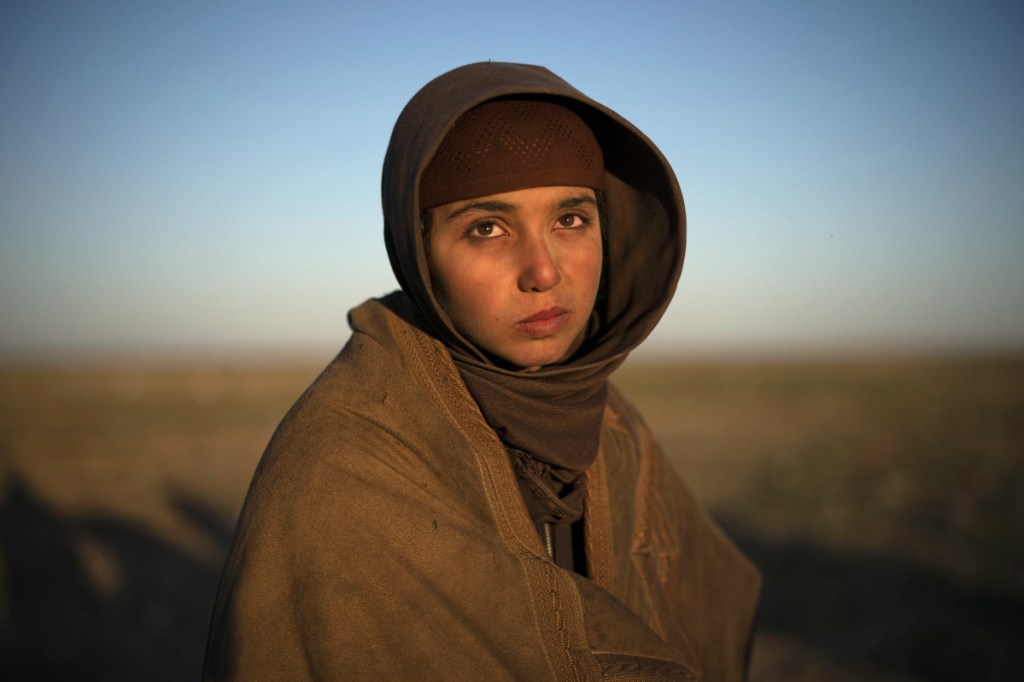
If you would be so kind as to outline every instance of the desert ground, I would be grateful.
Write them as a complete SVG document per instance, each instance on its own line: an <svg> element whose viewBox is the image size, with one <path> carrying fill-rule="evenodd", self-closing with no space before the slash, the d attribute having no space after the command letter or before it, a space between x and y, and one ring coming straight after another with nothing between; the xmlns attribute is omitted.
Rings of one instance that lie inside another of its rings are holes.
<svg viewBox="0 0 1024 682"><path fill-rule="evenodd" d="M613 379L643 412L671 461L712 513L764 572L764 593L751 670L751 680L1024 680L1024 354L995 357L900 357L841 360L632 362ZM200 674L208 625L221 566L250 476L277 422L328 358L298 362L207 361L10 364L0 366L0 680L197 680Z"/></svg>

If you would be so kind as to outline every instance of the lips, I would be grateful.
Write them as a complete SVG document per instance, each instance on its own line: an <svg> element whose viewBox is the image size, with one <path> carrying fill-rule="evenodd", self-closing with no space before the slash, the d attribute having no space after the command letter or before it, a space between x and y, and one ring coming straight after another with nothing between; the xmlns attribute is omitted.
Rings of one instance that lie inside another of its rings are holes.
<svg viewBox="0 0 1024 682"><path fill-rule="evenodd" d="M539 338L555 334L562 328L568 319L569 311L561 307L552 307L538 312L526 318L515 323L517 328L529 336Z"/></svg>

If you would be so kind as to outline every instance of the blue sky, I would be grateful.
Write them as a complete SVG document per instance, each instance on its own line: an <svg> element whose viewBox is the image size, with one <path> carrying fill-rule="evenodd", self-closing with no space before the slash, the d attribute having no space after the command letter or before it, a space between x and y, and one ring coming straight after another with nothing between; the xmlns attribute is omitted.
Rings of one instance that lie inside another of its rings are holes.
<svg viewBox="0 0 1024 682"><path fill-rule="evenodd" d="M690 219L687 259L677 297L647 346L661 352L943 351L1024 348L1024 6L1016 2L880 1L678 2L446 3L343 2L91 1L8 0L0 24L0 356L165 352L262 352L295 349L330 354L346 340L348 308L395 288L381 239L379 172L392 124L407 99L430 78L461 64L489 59L543 64L634 122L661 147L679 175Z"/></svg>

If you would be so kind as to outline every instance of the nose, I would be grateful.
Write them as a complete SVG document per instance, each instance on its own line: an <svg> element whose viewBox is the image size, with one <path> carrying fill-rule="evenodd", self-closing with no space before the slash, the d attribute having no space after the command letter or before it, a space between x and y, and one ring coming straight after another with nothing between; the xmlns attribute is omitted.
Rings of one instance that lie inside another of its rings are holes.
<svg viewBox="0 0 1024 682"><path fill-rule="evenodd" d="M551 246L543 236L526 240L522 246L519 275L517 284L521 292L541 292L549 290L557 285L561 280L561 276L556 258Z"/></svg>

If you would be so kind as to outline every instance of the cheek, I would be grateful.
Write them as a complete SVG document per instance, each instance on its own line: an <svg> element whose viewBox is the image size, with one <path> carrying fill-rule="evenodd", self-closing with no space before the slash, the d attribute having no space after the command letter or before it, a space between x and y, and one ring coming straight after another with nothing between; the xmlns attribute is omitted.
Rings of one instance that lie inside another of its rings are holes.
<svg viewBox="0 0 1024 682"><path fill-rule="evenodd" d="M495 303L493 299L495 282L487 272L480 272L476 269L463 266L442 273L432 273L435 297L457 327L466 332L467 327L493 316L493 310Z"/></svg>
<svg viewBox="0 0 1024 682"><path fill-rule="evenodd" d="M585 251L580 253L573 266L576 274L576 280L579 284L581 293L593 299L596 295L600 285L603 267L603 254L600 241Z"/></svg>

